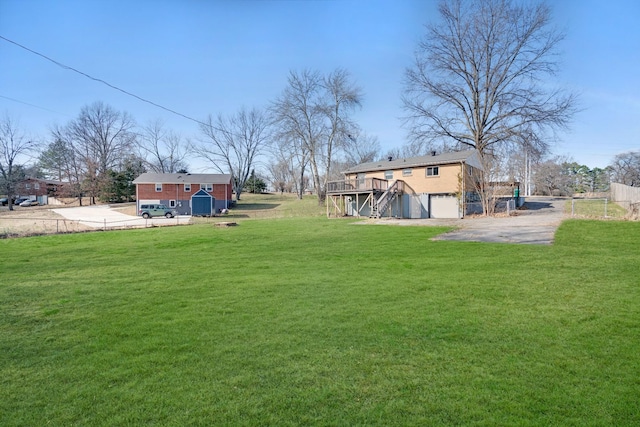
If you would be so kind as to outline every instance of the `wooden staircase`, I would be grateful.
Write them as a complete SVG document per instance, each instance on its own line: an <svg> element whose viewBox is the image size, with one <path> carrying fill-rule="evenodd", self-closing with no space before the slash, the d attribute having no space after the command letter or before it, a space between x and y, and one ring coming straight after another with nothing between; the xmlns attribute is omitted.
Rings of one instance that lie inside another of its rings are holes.
<svg viewBox="0 0 640 427"><path fill-rule="evenodd" d="M381 218L387 210L388 208L392 206L392 202L398 198L400 194L402 194L404 190L404 181L400 180L396 180L390 187L377 198L372 198L370 218Z"/></svg>

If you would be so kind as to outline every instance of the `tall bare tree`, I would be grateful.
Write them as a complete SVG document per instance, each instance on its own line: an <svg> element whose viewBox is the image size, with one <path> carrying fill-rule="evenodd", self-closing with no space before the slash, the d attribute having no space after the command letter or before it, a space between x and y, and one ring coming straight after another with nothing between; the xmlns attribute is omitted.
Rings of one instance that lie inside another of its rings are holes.
<svg viewBox="0 0 640 427"><path fill-rule="evenodd" d="M72 162L77 173L84 176L76 176L81 182L83 190L87 192L93 204L102 190L110 186L110 177L109 170L116 169L121 160L132 153L136 135L133 130L135 125L133 118L127 112L120 112L101 102L96 102L91 105L83 107L78 117L70 121L66 126L55 128L52 132L54 140L63 142L73 154Z"/></svg>
<svg viewBox="0 0 640 427"><path fill-rule="evenodd" d="M481 155L490 154L493 147L521 137L523 133L534 131L540 135L565 127L575 111L576 96L559 89L550 88L547 78L554 75L558 68L556 50L564 36L552 28L550 8L544 4L521 3L509 0L446 0L439 5L441 22L428 26L426 36L417 49L414 65L406 71L406 81L403 101L408 114L407 121L412 139L434 141L477 149ZM531 141L542 142L545 138L539 137Z"/></svg>
<svg viewBox="0 0 640 427"><path fill-rule="evenodd" d="M78 148L74 142L74 138L69 126L60 126L56 125L51 130L51 134L55 142L50 143L40 155L40 164L46 175L69 183L64 187L61 195L69 197L74 197L78 198L78 202L82 207L86 184L85 180L88 170L86 165L82 160L76 149Z"/></svg>
<svg viewBox="0 0 640 427"><path fill-rule="evenodd" d="M319 201L324 201L327 179L331 174L333 157L336 147L342 144L355 127L350 116L356 107L360 106L362 95L361 91L354 83L346 70L338 69L325 76L316 71L290 72L287 86L281 95L271 106L271 111L278 130L277 134L279 139L297 142L307 155L312 173L314 185Z"/></svg>
<svg viewBox="0 0 640 427"><path fill-rule="evenodd" d="M178 134L166 128L162 120L158 119L149 122L143 129L138 141L138 145L141 152L141 157L146 158L146 165L150 171L158 173L175 173L180 170L184 170L187 168L186 159L189 153L190 147L189 141L184 139Z"/></svg>
<svg viewBox="0 0 640 427"><path fill-rule="evenodd" d="M0 172L5 192L9 201L9 210L13 210L13 205L11 201L14 195L15 187L16 182L20 165L17 164L21 156L25 155L35 148L34 142L26 136L19 128L19 123L6 112L4 116L0 121Z"/></svg>
<svg viewBox="0 0 640 427"><path fill-rule="evenodd" d="M233 181L233 188L236 195L236 200L240 200L243 188L259 156L267 149L270 142L270 125L268 117L262 110L255 108L249 110L242 108L235 114L228 117L219 114L215 120L210 114L205 122L200 126L201 132L204 137L201 144L195 148L196 152L206 159L218 170L222 173L231 173Z"/></svg>

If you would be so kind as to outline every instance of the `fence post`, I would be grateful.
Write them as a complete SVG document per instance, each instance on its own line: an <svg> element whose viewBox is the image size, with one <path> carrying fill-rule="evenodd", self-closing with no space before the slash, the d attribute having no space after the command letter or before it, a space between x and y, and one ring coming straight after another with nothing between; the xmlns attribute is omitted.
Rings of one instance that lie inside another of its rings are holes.
<svg viewBox="0 0 640 427"><path fill-rule="evenodd" d="M605 198L604 211L604 217L607 218L607 205L608 199Z"/></svg>
<svg viewBox="0 0 640 427"><path fill-rule="evenodd" d="M574 209L575 199L573 198L572 197L571 213L572 218L574 215Z"/></svg>
<svg viewBox="0 0 640 427"><path fill-rule="evenodd" d="M107 229L106 222L106 218L104 218L103 222L104 220L104 231L108 230Z"/></svg>

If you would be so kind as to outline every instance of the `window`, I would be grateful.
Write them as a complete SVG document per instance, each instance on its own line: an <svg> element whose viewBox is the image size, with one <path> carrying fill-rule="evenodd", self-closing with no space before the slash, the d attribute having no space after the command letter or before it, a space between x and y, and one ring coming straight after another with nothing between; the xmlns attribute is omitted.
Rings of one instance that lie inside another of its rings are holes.
<svg viewBox="0 0 640 427"><path fill-rule="evenodd" d="M25 189L28 190L31 188L31 184L30 183L26 183L25 185Z"/></svg>
<svg viewBox="0 0 640 427"><path fill-rule="evenodd" d="M213 190L213 184L206 184L206 191L208 192L212 192Z"/></svg>
<svg viewBox="0 0 640 427"><path fill-rule="evenodd" d="M170 200L169 203L170 208L175 208L176 206L176 201L174 200Z"/></svg>
<svg viewBox="0 0 640 427"><path fill-rule="evenodd" d="M39 190L40 188L40 187L39 183L34 183L34 189Z"/></svg>
<svg viewBox="0 0 640 427"><path fill-rule="evenodd" d="M433 167L427 167L426 170L426 176L438 176L439 174L439 167L437 166Z"/></svg>
<svg viewBox="0 0 640 427"><path fill-rule="evenodd" d="M160 183L156 183L155 186L155 191L158 192L162 192L162 184Z"/></svg>
<svg viewBox="0 0 640 427"><path fill-rule="evenodd" d="M402 175L405 176L411 176L412 174L412 169L405 169L402 171Z"/></svg>
<svg viewBox="0 0 640 427"><path fill-rule="evenodd" d="M385 171L384 176L386 180L390 180L393 179L393 171Z"/></svg>
<svg viewBox="0 0 640 427"><path fill-rule="evenodd" d="M184 191L186 192L190 192L191 190L191 184L189 183L185 183L184 186Z"/></svg>

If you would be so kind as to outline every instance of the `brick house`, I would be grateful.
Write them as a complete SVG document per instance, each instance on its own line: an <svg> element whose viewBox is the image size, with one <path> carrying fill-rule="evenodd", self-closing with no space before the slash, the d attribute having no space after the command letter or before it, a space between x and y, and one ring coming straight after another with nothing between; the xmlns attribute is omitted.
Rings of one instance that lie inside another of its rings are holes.
<svg viewBox="0 0 640 427"><path fill-rule="evenodd" d="M64 182L52 180L48 180L39 178L28 177L18 182L15 188L15 197L28 197L34 200L38 200L39 204L48 204L48 198L62 196L68 184Z"/></svg>
<svg viewBox="0 0 640 427"><path fill-rule="evenodd" d="M181 215L192 215L192 198L197 192L201 196L200 189L213 197L212 204L215 213L232 205L232 186L230 174L207 174L153 173L144 173L132 181L136 186L137 211L141 204L163 204L174 209Z"/></svg>
<svg viewBox="0 0 640 427"><path fill-rule="evenodd" d="M328 183L327 194L327 216L362 216L377 217L390 216L402 218L460 218L469 213L473 202L477 200L477 184L482 167L477 151L473 150L437 154L433 152L425 156L384 160L357 165L344 172L345 180Z"/></svg>

